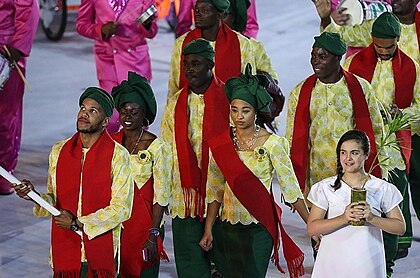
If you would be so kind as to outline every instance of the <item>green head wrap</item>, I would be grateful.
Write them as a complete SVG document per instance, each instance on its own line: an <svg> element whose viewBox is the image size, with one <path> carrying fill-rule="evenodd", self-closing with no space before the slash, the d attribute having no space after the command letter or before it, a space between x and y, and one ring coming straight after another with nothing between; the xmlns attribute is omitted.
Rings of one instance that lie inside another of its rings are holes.
<svg viewBox="0 0 420 278"><path fill-rule="evenodd" d="M202 38L199 38L188 43L184 48L182 52L183 55L194 54L198 55L214 62L214 58L215 52L213 48L210 43L206 40Z"/></svg>
<svg viewBox="0 0 420 278"><path fill-rule="evenodd" d="M377 38L388 39L393 39L399 37L401 32L400 22L398 18L393 14L389 12L384 12L386 13L383 13L377 18L373 24L372 29L372 36Z"/></svg>
<svg viewBox="0 0 420 278"><path fill-rule="evenodd" d="M101 107L104 110L106 117L111 117L113 113L114 106L114 102L111 96L104 90L100 88L96 87L88 87L82 94L79 99L79 106L81 106L84 100L87 98L95 100Z"/></svg>
<svg viewBox="0 0 420 278"><path fill-rule="evenodd" d="M339 34L335 33L324 32L319 36L314 37L315 41L313 45L313 47L317 47L322 48L335 55L340 56L344 55L346 52L346 46L345 42L341 39Z"/></svg>
<svg viewBox="0 0 420 278"><path fill-rule="evenodd" d="M122 81L120 85L116 86L112 89L112 96L114 99L118 111L124 103L130 102L138 104L144 111L145 115L145 119L142 125L148 125L152 123L155 119L157 111L157 105L154 93L146 78L143 77L134 72L128 71L128 80Z"/></svg>
<svg viewBox="0 0 420 278"><path fill-rule="evenodd" d="M231 78L226 81L225 86L225 92L230 103L235 99L239 99L243 100L247 102L254 107L257 112L270 112L269 106L273 100L272 98L264 87L268 82L262 75L260 78L251 74L252 70L250 64L247 64L245 71L245 75L241 73L239 77Z"/></svg>
<svg viewBox="0 0 420 278"><path fill-rule="evenodd" d="M249 0L229 0L230 2L230 6L228 10L234 17L235 18L233 24L232 29L239 32L244 32L246 28L247 20L247 10L250 6L251 5Z"/></svg>
<svg viewBox="0 0 420 278"><path fill-rule="evenodd" d="M199 0L196 2L204 2L212 4L216 9L222 12L224 12L228 9L230 5L229 0Z"/></svg>

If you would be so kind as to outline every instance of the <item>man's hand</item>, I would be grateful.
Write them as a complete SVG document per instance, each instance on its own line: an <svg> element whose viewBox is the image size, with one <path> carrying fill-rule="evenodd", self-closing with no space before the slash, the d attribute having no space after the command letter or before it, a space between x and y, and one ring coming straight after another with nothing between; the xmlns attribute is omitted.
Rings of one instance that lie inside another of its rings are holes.
<svg viewBox="0 0 420 278"><path fill-rule="evenodd" d="M103 39L105 40L112 36L114 33L115 35L118 25L118 23L114 22L109 22L107 23L102 25L101 30Z"/></svg>
<svg viewBox="0 0 420 278"><path fill-rule="evenodd" d="M392 104L391 106L390 104L390 110L389 112L393 117L403 112L401 112L401 111L396 104Z"/></svg>
<svg viewBox="0 0 420 278"><path fill-rule="evenodd" d="M55 222L59 227L70 230L70 226L72 222L73 216L69 211L65 210L60 210L60 215L54 217L55 221Z"/></svg>
<svg viewBox="0 0 420 278"><path fill-rule="evenodd" d="M7 55L9 60L9 61L13 63L13 61L17 63L20 59L22 55L22 53L17 49L13 47L9 46L7 46L7 48L10 53L10 55Z"/></svg>
<svg viewBox="0 0 420 278"><path fill-rule="evenodd" d="M153 20L157 17L154 15L151 16L144 22L142 24L145 29L150 30Z"/></svg>
<svg viewBox="0 0 420 278"><path fill-rule="evenodd" d="M330 17L332 10L331 0L312 0L314 3L319 16L320 16L321 19L325 19Z"/></svg>
<svg viewBox="0 0 420 278"><path fill-rule="evenodd" d="M338 9L331 13L331 17L332 17L335 23L342 26L342 25L346 25L347 23L350 19L350 15L344 12L348 9L343 7L338 8Z"/></svg>
<svg viewBox="0 0 420 278"><path fill-rule="evenodd" d="M22 184L11 184L11 186L15 191L18 196L26 200L32 200L31 198L26 195L31 191L33 191L38 194L35 190L34 187L29 180L24 179L23 181L22 179Z"/></svg>

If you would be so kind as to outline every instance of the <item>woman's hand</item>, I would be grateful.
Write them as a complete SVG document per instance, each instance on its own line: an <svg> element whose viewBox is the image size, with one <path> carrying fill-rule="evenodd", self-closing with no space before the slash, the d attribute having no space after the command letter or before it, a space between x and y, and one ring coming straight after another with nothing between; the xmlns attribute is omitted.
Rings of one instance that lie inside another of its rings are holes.
<svg viewBox="0 0 420 278"><path fill-rule="evenodd" d="M352 221L360 221L363 217L364 219L364 205L361 205L361 202L353 202L346 206L345 211L343 214L343 215L347 221L347 222Z"/></svg>
<svg viewBox="0 0 420 278"><path fill-rule="evenodd" d="M212 245L213 237L211 232L205 232L203 235L202 239L200 240L199 244L205 251L209 251L212 247Z"/></svg>
<svg viewBox="0 0 420 278"><path fill-rule="evenodd" d="M158 250L157 243L158 238L155 236L151 234L149 234L149 236L145 243L143 247L143 250L146 250L147 254L147 258L142 258L146 261L154 261L156 258L158 254Z"/></svg>
<svg viewBox="0 0 420 278"><path fill-rule="evenodd" d="M359 205L363 207L362 210L363 214L362 218L366 219L367 222L371 222L374 217L374 215L371 211L370 205L365 201L361 202L359 202Z"/></svg>
<svg viewBox="0 0 420 278"><path fill-rule="evenodd" d="M312 236L311 239L316 243L313 247L313 249L317 252L319 248L321 241L321 236L319 235L314 235L316 236Z"/></svg>

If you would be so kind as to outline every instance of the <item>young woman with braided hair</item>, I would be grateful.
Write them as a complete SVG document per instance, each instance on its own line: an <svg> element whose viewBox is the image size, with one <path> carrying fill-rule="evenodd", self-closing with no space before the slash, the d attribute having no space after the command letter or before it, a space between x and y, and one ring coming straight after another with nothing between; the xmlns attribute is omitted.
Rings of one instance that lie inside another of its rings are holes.
<svg viewBox="0 0 420 278"><path fill-rule="evenodd" d="M313 203L307 223L307 228L310 235L323 235L314 266L312 277L336 277L337 273L342 277L386 277L385 257L382 234L382 230L393 234L402 235L405 231L405 223L400 209L398 205L402 200L402 196L394 185L366 173L364 166L370 151L370 144L365 132L358 130L350 130L341 137L336 147L337 161L337 175L323 180L317 183L312 187L307 199ZM351 188L363 188L367 189L366 201L360 202L351 202ZM364 226L350 226L348 221L357 221L365 218L366 222Z"/></svg>

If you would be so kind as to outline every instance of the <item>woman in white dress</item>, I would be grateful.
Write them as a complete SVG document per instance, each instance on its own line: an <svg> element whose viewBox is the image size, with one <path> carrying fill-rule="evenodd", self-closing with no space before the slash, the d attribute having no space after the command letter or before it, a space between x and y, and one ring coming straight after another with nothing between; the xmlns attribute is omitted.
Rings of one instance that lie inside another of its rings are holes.
<svg viewBox="0 0 420 278"><path fill-rule="evenodd" d="M310 235L323 234L317 258L315 262L312 277L320 277L324 278L335 277L381 278L386 277L385 256L382 235L382 230L392 234L402 235L405 231L405 223L398 204L402 201L402 196L394 185L366 173L364 168L364 164L369 154L370 146L368 138L363 131L352 130L345 133L340 139L336 147L337 159L337 175L323 180L312 187L308 199L313 203L307 223L307 228ZM367 189L366 201L351 203L351 188L363 188ZM348 221L358 221L364 218L366 222L364 226L351 226Z"/></svg>

